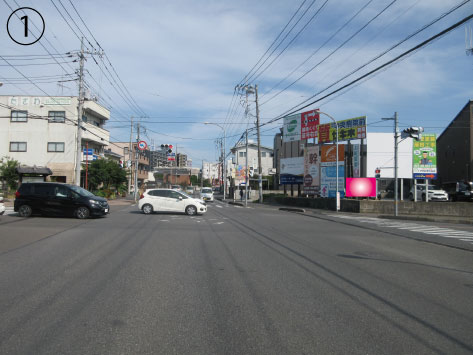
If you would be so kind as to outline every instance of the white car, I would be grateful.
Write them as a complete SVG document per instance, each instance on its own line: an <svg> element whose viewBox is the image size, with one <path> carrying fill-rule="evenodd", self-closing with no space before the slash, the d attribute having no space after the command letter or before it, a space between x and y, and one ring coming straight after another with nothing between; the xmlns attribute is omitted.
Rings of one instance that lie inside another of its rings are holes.
<svg viewBox="0 0 473 355"><path fill-rule="evenodd" d="M5 212L5 207L3 202L4 200L2 196L0 196L0 215L3 215Z"/></svg>
<svg viewBox="0 0 473 355"><path fill-rule="evenodd" d="M214 197L213 193L212 188L207 187L203 187L200 193L200 198L205 201L214 201Z"/></svg>
<svg viewBox="0 0 473 355"><path fill-rule="evenodd" d="M447 192L433 185L429 185L428 188L428 200L431 201L447 201L449 200ZM424 185L417 185L417 201L425 201L425 196L426 186ZM412 186L409 196L411 200L414 200L414 186Z"/></svg>
<svg viewBox="0 0 473 355"><path fill-rule="evenodd" d="M193 198L183 192L170 189L147 189L140 197L138 208L145 214L150 214L154 212L183 212L189 215L203 214L207 211L207 207L204 201Z"/></svg>

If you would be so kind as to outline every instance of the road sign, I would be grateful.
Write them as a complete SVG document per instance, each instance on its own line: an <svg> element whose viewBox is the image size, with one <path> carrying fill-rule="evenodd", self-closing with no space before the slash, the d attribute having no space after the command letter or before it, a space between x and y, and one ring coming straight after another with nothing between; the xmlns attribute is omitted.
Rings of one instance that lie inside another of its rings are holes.
<svg viewBox="0 0 473 355"><path fill-rule="evenodd" d="M144 141L139 141L137 147L138 145L138 149L142 151L146 149L147 147L147 143Z"/></svg>

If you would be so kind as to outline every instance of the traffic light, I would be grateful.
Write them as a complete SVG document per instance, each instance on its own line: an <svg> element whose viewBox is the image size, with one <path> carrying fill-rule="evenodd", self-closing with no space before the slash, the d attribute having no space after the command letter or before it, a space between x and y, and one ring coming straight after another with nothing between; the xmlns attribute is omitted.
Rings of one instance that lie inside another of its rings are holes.
<svg viewBox="0 0 473 355"><path fill-rule="evenodd" d="M421 140L422 136L422 132L424 131L423 127L410 127L403 130L402 135L404 137L409 137L413 138L417 140Z"/></svg>
<svg viewBox="0 0 473 355"><path fill-rule="evenodd" d="M380 174L381 170L378 168L376 168L375 171L375 178L380 178Z"/></svg>
<svg viewBox="0 0 473 355"><path fill-rule="evenodd" d="M168 153L172 153L172 151L173 145L165 144L161 144L161 149L166 151Z"/></svg>

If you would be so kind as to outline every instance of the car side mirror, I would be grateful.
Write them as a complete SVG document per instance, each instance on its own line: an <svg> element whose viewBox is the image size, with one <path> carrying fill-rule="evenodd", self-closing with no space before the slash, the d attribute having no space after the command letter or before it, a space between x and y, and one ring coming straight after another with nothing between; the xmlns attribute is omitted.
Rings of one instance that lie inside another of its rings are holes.
<svg viewBox="0 0 473 355"><path fill-rule="evenodd" d="M183 200L183 197L181 196L179 196L179 200Z"/></svg>

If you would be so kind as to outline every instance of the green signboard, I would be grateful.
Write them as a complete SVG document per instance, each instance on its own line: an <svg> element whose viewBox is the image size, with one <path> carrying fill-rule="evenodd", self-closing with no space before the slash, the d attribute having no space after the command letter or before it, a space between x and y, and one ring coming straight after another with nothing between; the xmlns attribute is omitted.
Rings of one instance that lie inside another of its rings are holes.
<svg viewBox="0 0 473 355"><path fill-rule="evenodd" d="M423 134L420 140L413 140L413 178L416 179L435 179L437 176L437 165L436 142L436 134Z"/></svg>

